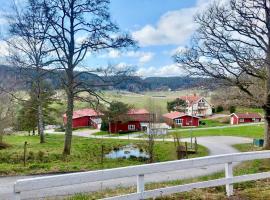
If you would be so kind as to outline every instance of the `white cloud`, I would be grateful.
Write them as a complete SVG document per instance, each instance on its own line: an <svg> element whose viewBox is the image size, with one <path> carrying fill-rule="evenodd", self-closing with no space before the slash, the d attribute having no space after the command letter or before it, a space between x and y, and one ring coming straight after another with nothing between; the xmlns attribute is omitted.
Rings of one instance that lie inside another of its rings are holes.
<svg viewBox="0 0 270 200"><path fill-rule="evenodd" d="M2 57L7 56L9 55L9 49L8 44L4 41L0 41L0 56L4 56Z"/></svg>
<svg viewBox="0 0 270 200"><path fill-rule="evenodd" d="M154 53L150 52L145 52L147 53L143 53L139 59L139 62L142 64L146 63L152 60L154 56Z"/></svg>
<svg viewBox="0 0 270 200"><path fill-rule="evenodd" d="M111 58L116 58L120 57L121 54L120 51L116 50L111 50L110 52L109 50L108 57Z"/></svg>
<svg viewBox="0 0 270 200"><path fill-rule="evenodd" d="M175 64L170 64L172 65L166 65L159 68L155 67L142 67L137 70L137 74L138 76L147 77L159 76L161 77L174 76L178 76L185 75L185 73L180 67Z"/></svg>
<svg viewBox="0 0 270 200"><path fill-rule="evenodd" d="M199 11L205 8L211 0L198 0L195 6L190 8L185 8L178 10L174 11L170 11L161 16L161 17L155 26L151 25L146 25L141 29L132 33L133 36L139 43L142 46L160 45L177 44L177 45L185 43L196 29L196 25L194 22L194 15Z"/></svg>
<svg viewBox="0 0 270 200"><path fill-rule="evenodd" d="M105 54L104 54L99 57L104 58L116 58L123 57L138 58L138 62L141 64L147 63L148 62L152 60L155 55L153 52L135 51L119 52L121 51L116 50L112 50Z"/></svg>

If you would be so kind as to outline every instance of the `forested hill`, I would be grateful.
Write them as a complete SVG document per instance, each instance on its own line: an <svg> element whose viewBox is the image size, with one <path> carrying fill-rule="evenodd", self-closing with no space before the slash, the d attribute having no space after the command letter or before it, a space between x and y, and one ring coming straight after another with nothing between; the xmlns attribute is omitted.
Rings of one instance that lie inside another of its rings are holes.
<svg viewBox="0 0 270 200"><path fill-rule="evenodd" d="M135 76L133 76L117 85L107 88L105 87L101 89L118 89L131 91L136 92L151 90L177 90L195 88L199 88L197 89L203 88L214 89L215 85L209 83L213 83L213 81L209 81L209 79L203 78L178 77L154 77L142 78ZM7 66L3 65L0 65L0 85L13 85L19 89L24 89L21 87L27 87L20 84L14 84L17 82L22 82L23 76L21 75L21 71L17 68ZM57 73L53 75L51 74L46 75L46 80L51 83L54 88L60 88L60 82L57 77ZM96 77L88 74L84 74L78 77L81 80L93 82L98 81ZM28 73L35 73L31 69ZM59 75L63 73L58 73Z"/></svg>

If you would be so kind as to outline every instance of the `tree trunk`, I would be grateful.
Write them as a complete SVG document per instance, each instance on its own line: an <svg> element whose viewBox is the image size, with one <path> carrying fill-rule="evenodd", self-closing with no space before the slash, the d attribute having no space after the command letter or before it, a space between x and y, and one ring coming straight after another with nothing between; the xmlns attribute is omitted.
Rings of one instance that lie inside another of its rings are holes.
<svg viewBox="0 0 270 200"><path fill-rule="evenodd" d="M65 130L65 141L63 154L66 155L70 155L71 150L72 134L72 120L73 116L74 100L73 89L73 85L72 83L69 87L69 91L67 93L67 100L68 98L67 107L66 116L67 118Z"/></svg>
<svg viewBox="0 0 270 200"><path fill-rule="evenodd" d="M41 101L38 106L38 128L40 139L40 143L45 143L44 127L43 112L42 106L41 103Z"/></svg>
<svg viewBox="0 0 270 200"><path fill-rule="evenodd" d="M264 108L265 127L264 140L264 149L270 149L270 65L267 69L268 75L268 77L266 81L266 97L265 104L263 108Z"/></svg>
<svg viewBox="0 0 270 200"><path fill-rule="evenodd" d="M266 61L265 65L266 65L267 76L266 85L265 90L266 88L265 101L265 105L263 106L265 115L265 125L264 142L264 149L270 149L270 49L269 49L266 56Z"/></svg>

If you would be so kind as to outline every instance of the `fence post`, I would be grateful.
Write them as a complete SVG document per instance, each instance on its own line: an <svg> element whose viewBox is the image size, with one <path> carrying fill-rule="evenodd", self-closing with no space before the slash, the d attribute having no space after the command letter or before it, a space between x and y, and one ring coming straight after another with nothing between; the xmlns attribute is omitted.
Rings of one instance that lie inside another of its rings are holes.
<svg viewBox="0 0 270 200"><path fill-rule="evenodd" d="M228 178L233 178L233 169L232 162L229 162L225 164L225 177ZM226 184L226 192L227 196L232 196L233 194L233 184Z"/></svg>
<svg viewBox="0 0 270 200"><path fill-rule="evenodd" d="M144 199L143 194L145 185L144 184L144 174L141 174L137 176L137 193L138 193L142 194L140 195L140 199Z"/></svg>

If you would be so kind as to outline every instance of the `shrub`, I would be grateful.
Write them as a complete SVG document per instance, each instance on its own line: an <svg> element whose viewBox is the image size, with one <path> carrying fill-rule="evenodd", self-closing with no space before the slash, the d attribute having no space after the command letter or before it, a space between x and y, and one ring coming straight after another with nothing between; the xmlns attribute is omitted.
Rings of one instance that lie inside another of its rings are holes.
<svg viewBox="0 0 270 200"><path fill-rule="evenodd" d="M11 145L8 144L3 142L0 142L0 150L3 149L5 149L11 146Z"/></svg>
<svg viewBox="0 0 270 200"><path fill-rule="evenodd" d="M236 109L236 107L234 106L230 106L229 109L230 113L235 113Z"/></svg>
<svg viewBox="0 0 270 200"><path fill-rule="evenodd" d="M224 110L223 106L219 105L218 107L217 105L216 112L218 113L224 111Z"/></svg>
<svg viewBox="0 0 270 200"><path fill-rule="evenodd" d="M43 151L39 151L37 155L37 159L40 161L43 161L44 159L44 157L45 153Z"/></svg>
<svg viewBox="0 0 270 200"><path fill-rule="evenodd" d="M35 158L34 152L30 151L29 151L28 155L27 160L34 160Z"/></svg>
<svg viewBox="0 0 270 200"><path fill-rule="evenodd" d="M108 121L107 123L104 119L101 124L101 126L100 130L103 131L108 131L109 130L109 126Z"/></svg>

